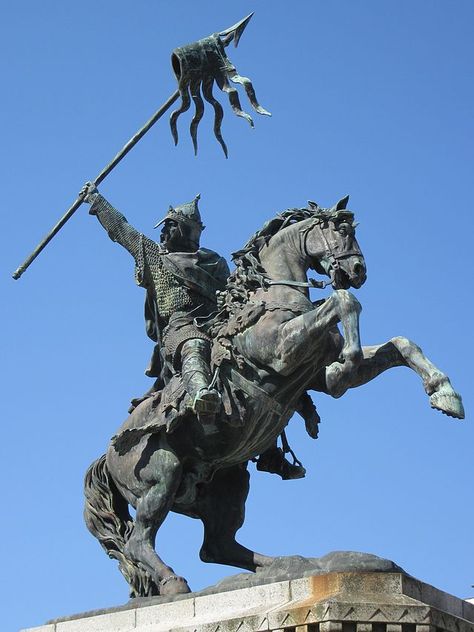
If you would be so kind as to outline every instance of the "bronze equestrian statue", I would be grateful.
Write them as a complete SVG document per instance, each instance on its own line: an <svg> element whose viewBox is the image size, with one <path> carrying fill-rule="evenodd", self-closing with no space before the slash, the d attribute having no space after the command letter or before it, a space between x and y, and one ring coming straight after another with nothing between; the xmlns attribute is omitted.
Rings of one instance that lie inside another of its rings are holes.
<svg viewBox="0 0 474 632"><path fill-rule="evenodd" d="M195 323L216 310L216 294L224 289L229 273L227 262L215 252L200 247L200 238L204 227L198 207L199 194L191 202L175 207L170 206L166 216L153 227L162 227L159 243L155 242L129 224L125 216L115 209L99 192L95 185L87 182L80 194L90 206L90 214L95 215L112 240L124 247L135 259L135 282L146 289L145 312L146 333L156 344L145 375L156 378L153 385L143 397L133 399L129 412L145 399L164 387L175 373L180 373L188 406L202 423L208 423L220 409L220 395L212 385L210 365L211 338L202 328L198 328ZM283 479L300 478L305 475L305 470L288 447L296 462L290 463L276 443L258 458L257 469L279 474ZM317 423L319 419L310 398L300 400L299 412L306 420L308 432L311 436L317 435Z"/></svg>
<svg viewBox="0 0 474 632"><path fill-rule="evenodd" d="M85 478L85 521L110 557L117 559L133 596L166 595L189 592L188 583L160 559L155 550L155 535L170 510L203 520L205 536L199 557L204 561L231 565L252 571L271 564L273 558L251 551L237 542L234 535L242 525L249 486L248 461L271 449L295 411L301 411L314 426L314 411L307 412L309 389L339 398L349 389L365 384L389 368L406 365L420 376L432 407L461 420L464 416L461 397L454 391L447 376L434 366L414 343L400 335L381 345L361 346L359 331L360 304L348 288L359 288L366 280L365 260L355 237L354 214L346 208L348 197L327 210L310 201L307 207L285 210L266 223L233 258L236 266L224 285L225 267L216 254L208 255L221 269L220 275L209 273L208 294L196 282L196 265L201 265L200 250L186 250L186 260L194 259L193 266L180 268L184 292L196 291L209 299L202 310L193 302L182 328L191 333L181 347L176 343L180 329L171 330L173 343L167 342L170 323L175 318L173 310L167 323L152 319L161 359L171 368L169 374L132 412L113 438L106 453L91 465ZM156 247L137 235L133 253L137 266L137 281L147 288L148 315L168 299L158 293L162 286L150 274L150 252ZM185 344L199 340L199 385L187 376ZM90 190L92 209L114 240L117 226L106 222L100 208L104 198L93 199L97 192ZM334 290L329 297L312 303L308 288L330 285ZM329 277L327 282L308 281L309 269ZM200 392L214 409L200 412ZM172 253L165 230L163 248ZM210 290L217 290L217 300L211 300ZM136 510L135 518L130 517L129 505ZM199 239L188 245L196 249Z"/></svg>

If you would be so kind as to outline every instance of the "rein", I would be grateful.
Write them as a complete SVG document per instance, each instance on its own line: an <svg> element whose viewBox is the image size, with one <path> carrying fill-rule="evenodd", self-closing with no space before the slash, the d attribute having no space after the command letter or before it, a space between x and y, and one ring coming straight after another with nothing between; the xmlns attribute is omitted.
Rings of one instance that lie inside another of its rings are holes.
<svg viewBox="0 0 474 632"><path fill-rule="evenodd" d="M332 277L327 281L320 281L315 279L311 279L307 282L301 282L289 280L268 280L267 284L271 286L276 285L284 285L296 287L314 288L323 289L328 285L330 285L333 281Z"/></svg>

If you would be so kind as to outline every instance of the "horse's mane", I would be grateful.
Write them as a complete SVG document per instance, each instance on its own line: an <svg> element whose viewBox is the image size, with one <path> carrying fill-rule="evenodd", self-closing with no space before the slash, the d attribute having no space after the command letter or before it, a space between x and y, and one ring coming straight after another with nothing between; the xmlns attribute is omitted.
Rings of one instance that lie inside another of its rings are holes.
<svg viewBox="0 0 474 632"><path fill-rule="evenodd" d="M267 285L268 279L265 271L260 261L260 250L279 232L292 225L308 219L321 219L327 221L344 213L352 216L351 212L345 211L348 200L348 195L331 208L322 208L316 203L309 200L307 208L291 208L284 210L268 221L248 241L242 249L232 253L232 260L235 264L235 269L228 278L225 290L218 293L218 312L209 324L212 329L227 320L234 313L243 307L247 302L251 293Z"/></svg>
<svg viewBox="0 0 474 632"><path fill-rule="evenodd" d="M274 217L266 222L263 227L251 237L242 249L232 253L232 260L236 267L229 277L225 292L228 306L236 307L247 301L249 294L266 285L266 273L260 262L260 250L267 245L272 237L289 226L307 219L313 218L317 215L314 210L307 208L291 208L279 213Z"/></svg>

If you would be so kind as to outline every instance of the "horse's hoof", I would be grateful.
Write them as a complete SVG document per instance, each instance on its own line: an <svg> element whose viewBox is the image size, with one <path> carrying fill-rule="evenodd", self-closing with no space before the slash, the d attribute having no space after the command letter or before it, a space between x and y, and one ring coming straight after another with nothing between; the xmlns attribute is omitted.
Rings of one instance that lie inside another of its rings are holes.
<svg viewBox="0 0 474 632"><path fill-rule="evenodd" d="M161 580L159 585L160 595L171 595L191 593L191 590L186 580L182 577L171 575Z"/></svg>
<svg viewBox="0 0 474 632"><path fill-rule="evenodd" d="M347 367L339 362L334 362L326 368L325 379L326 377L326 388L329 395L335 398L339 398L347 391L348 385L348 381L346 369Z"/></svg>
<svg viewBox="0 0 474 632"><path fill-rule="evenodd" d="M433 393L430 397L430 403L431 407L438 410L451 417L464 420L465 414L461 396L450 388L449 391L440 390Z"/></svg>

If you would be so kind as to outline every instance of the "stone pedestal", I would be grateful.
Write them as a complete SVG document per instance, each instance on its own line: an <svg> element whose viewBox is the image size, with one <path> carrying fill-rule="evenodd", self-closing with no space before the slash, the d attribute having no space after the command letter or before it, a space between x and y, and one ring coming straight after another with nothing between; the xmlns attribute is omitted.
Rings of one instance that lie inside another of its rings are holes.
<svg viewBox="0 0 474 632"><path fill-rule="evenodd" d="M257 585L231 590L217 586L204 592L180 596L171 601L163 597L138 600L123 607L89 613L55 621L23 632L209 632L468 632L474 632L474 604L450 595L399 572L334 572L325 574Z"/></svg>

